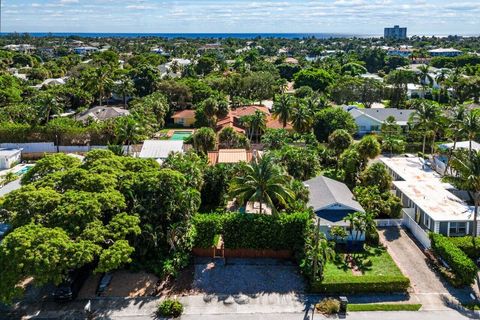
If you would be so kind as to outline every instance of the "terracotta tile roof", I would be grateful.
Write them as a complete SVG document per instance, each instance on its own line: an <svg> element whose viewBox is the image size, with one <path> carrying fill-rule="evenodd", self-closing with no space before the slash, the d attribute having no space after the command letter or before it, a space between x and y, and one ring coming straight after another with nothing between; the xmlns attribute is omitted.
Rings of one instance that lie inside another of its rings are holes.
<svg viewBox="0 0 480 320"><path fill-rule="evenodd" d="M269 115L270 113L268 108L262 105L250 105L252 106L247 106L241 107L231 111L232 115L240 118L241 117L254 114L257 110Z"/></svg>
<svg viewBox="0 0 480 320"><path fill-rule="evenodd" d="M210 165L214 165L217 164L218 156L218 151L210 151L212 152L208 152L208 161Z"/></svg>
<svg viewBox="0 0 480 320"><path fill-rule="evenodd" d="M195 118L195 110L187 109L185 110L183 110L175 112L174 115L170 118Z"/></svg>
<svg viewBox="0 0 480 320"><path fill-rule="evenodd" d="M220 149L218 152L218 158L217 162L220 163L237 163L243 161L247 162L247 151L244 149Z"/></svg>
<svg viewBox="0 0 480 320"><path fill-rule="evenodd" d="M281 129L292 130L293 128L291 124L289 122L284 129L282 122L277 119L276 119L272 116L268 116L267 119L266 123L266 127L270 129Z"/></svg>

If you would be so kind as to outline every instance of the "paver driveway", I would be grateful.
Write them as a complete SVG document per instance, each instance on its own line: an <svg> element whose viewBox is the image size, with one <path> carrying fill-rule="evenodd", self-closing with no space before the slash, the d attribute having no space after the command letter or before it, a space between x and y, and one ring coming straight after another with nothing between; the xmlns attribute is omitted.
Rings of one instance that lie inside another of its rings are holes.
<svg viewBox="0 0 480 320"><path fill-rule="evenodd" d="M456 289L451 286L438 275L428 266L426 257L417 245L407 233L402 228L386 228L379 231L381 242L386 246L388 251L403 273L411 280L411 285L413 290L412 296L417 298L423 305L423 310L427 309L438 310L448 308L449 302L456 302L460 301L465 302L471 300L470 294L474 290L466 289Z"/></svg>

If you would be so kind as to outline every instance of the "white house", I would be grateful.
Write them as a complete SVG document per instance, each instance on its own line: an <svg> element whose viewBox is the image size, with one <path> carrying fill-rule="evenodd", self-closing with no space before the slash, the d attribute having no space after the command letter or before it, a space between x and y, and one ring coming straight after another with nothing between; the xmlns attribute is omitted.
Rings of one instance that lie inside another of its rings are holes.
<svg viewBox="0 0 480 320"><path fill-rule="evenodd" d="M429 50L430 55L433 57L455 57L460 55L464 53L463 52L459 50L452 48L436 48L438 49Z"/></svg>
<svg viewBox="0 0 480 320"><path fill-rule="evenodd" d="M170 153L175 152L183 152L184 141L175 140L146 140L143 144L141 151L138 158L150 158L155 159L160 163L167 158Z"/></svg>
<svg viewBox="0 0 480 320"><path fill-rule="evenodd" d="M77 47L73 49L75 53L81 55L85 55L91 53L98 52L99 50L98 48L90 46L84 46L82 47Z"/></svg>
<svg viewBox="0 0 480 320"><path fill-rule="evenodd" d="M21 161L21 149L0 149L0 169L9 169L12 167L17 163Z"/></svg>
<svg viewBox="0 0 480 320"><path fill-rule="evenodd" d="M415 111L411 110L392 108L382 108L362 109L355 106L345 106L344 110L350 113L356 122L358 128L357 135L361 136L367 134L380 132L382 124L386 121L388 117L393 117L398 125L405 131L408 129L408 121L411 115Z"/></svg>

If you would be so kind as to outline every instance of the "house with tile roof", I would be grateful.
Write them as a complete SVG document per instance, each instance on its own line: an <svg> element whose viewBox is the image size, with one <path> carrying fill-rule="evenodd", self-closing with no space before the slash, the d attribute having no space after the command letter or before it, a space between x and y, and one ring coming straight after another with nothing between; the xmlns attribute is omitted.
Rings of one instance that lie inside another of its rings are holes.
<svg viewBox="0 0 480 320"><path fill-rule="evenodd" d="M125 109L120 107L100 106L96 106L85 111L81 113L76 116L76 120L86 122L90 120L97 121L104 121L109 119L113 119L119 117L131 115L129 111Z"/></svg>

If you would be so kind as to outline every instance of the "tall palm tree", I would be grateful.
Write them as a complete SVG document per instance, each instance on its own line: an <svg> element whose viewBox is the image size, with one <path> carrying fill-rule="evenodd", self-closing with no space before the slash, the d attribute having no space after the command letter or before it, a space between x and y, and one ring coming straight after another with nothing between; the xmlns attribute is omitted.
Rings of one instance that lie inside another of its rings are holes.
<svg viewBox="0 0 480 320"><path fill-rule="evenodd" d="M427 136L430 131L432 122L436 121L439 115L439 110L437 106L431 102L423 100L416 107L415 113L414 111L409 119L413 122L414 126L422 130L423 134L422 153L425 153L426 140Z"/></svg>
<svg viewBox="0 0 480 320"><path fill-rule="evenodd" d="M435 78L435 80L440 87L438 98L438 102L440 102L440 101L442 94L447 92L446 89L446 83L449 75L449 71L442 69Z"/></svg>
<svg viewBox="0 0 480 320"><path fill-rule="evenodd" d="M249 139L253 141L253 137L255 137L258 143L258 139L261 134L266 131L266 114L258 110L254 112L254 114L242 117L241 120L242 125L246 127L248 134Z"/></svg>
<svg viewBox="0 0 480 320"><path fill-rule="evenodd" d="M474 109L467 113L462 127L463 127L463 131L465 132L468 137L469 143L469 153L472 153L472 142L475 138L480 132L480 113L479 111Z"/></svg>
<svg viewBox="0 0 480 320"><path fill-rule="evenodd" d="M121 117L123 118L118 118L117 122L116 131L118 137L122 143L127 144L127 156L130 150L130 145L135 143L139 141L142 137L142 133L143 129L139 123L131 117Z"/></svg>
<svg viewBox="0 0 480 320"><path fill-rule="evenodd" d="M273 114L275 118L279 120L282 124L283 128L285 128L289 121L290 121L292 113L292 100L291 96L284 94L282 94L277 101L274 102L273 109Z"/></svg>
<svg viewBox="0 0 480 320"><path fill-rule="evenodd" d="M452 159L451 164L452 168L456 171L456 176L446 176L442 179L452 184L459 189L468 191L474 203L473 237L477 237L477 233L478 209L480 205L480 151L471 151L467 153L463 151L457 151Z"/></svg>
<svg viewBox="0 0 480 320"><path fill-rule="evenodd" d="M447 161L444 174L447 174L447 170L449 169L450 163L453 153L456 148L457 141L464 133L464 126L466 113L466 109L464 105L460 105L455 107L451 110L449 118L450 122L448 126L451 136L453 140L453 145L450 149L447 157Z"/></svg>
<svg viewBox="0 0 480 320"><path fill-rule="evenodd" d="M230 187L230 194L244 205L248 202L257 200L260 204L260 213L263 213L263 205L266 205L272 209L272 213L276 214L278 211L276 206L279 205L285 206L286 204L294 199L294 193L290 187L290 183L291 177L286 174L282 168L275 164L272 156L264 156L255 159L251 164L245 164L243 173L233 178Z"/></svg>
<svg viewBox="0 0 480 320"><path fill-rule="evenodd" d="M428 65L420 65L418 69L419 73L418 74L418 81L423 88L429 87L433 86L434 80L432 76L430 74L430 69Z"/></svg>
<svg viewBox="0 0 480 320"><path fill-rule="evenodd" d="M313 116L312 111L308 109L305 105L299 102L296 105L296 107L293 112L291 118L293 128L299 133L307 133L312 130L311 129L313 124Z"/></svg>
<svg viewBox="0 0 480 320"><path fill-rule="evenodd" d="M46 91L41 93L38 99L39 107L39 118L43 119L45 124L49 122L52 115L59 114L63 109L60 103L56 94Z"/></svg>
<svg viewBox="0 0 480 320"><path fill-rule="evenodd" d="M121 77L116 83L115 82L114 89L117 94L121 95L123 100L124 106L126 109L127 105L127 97L132 95L135 91L135 88L133 80L128 77L124 76L125 77Z"/></svg>

